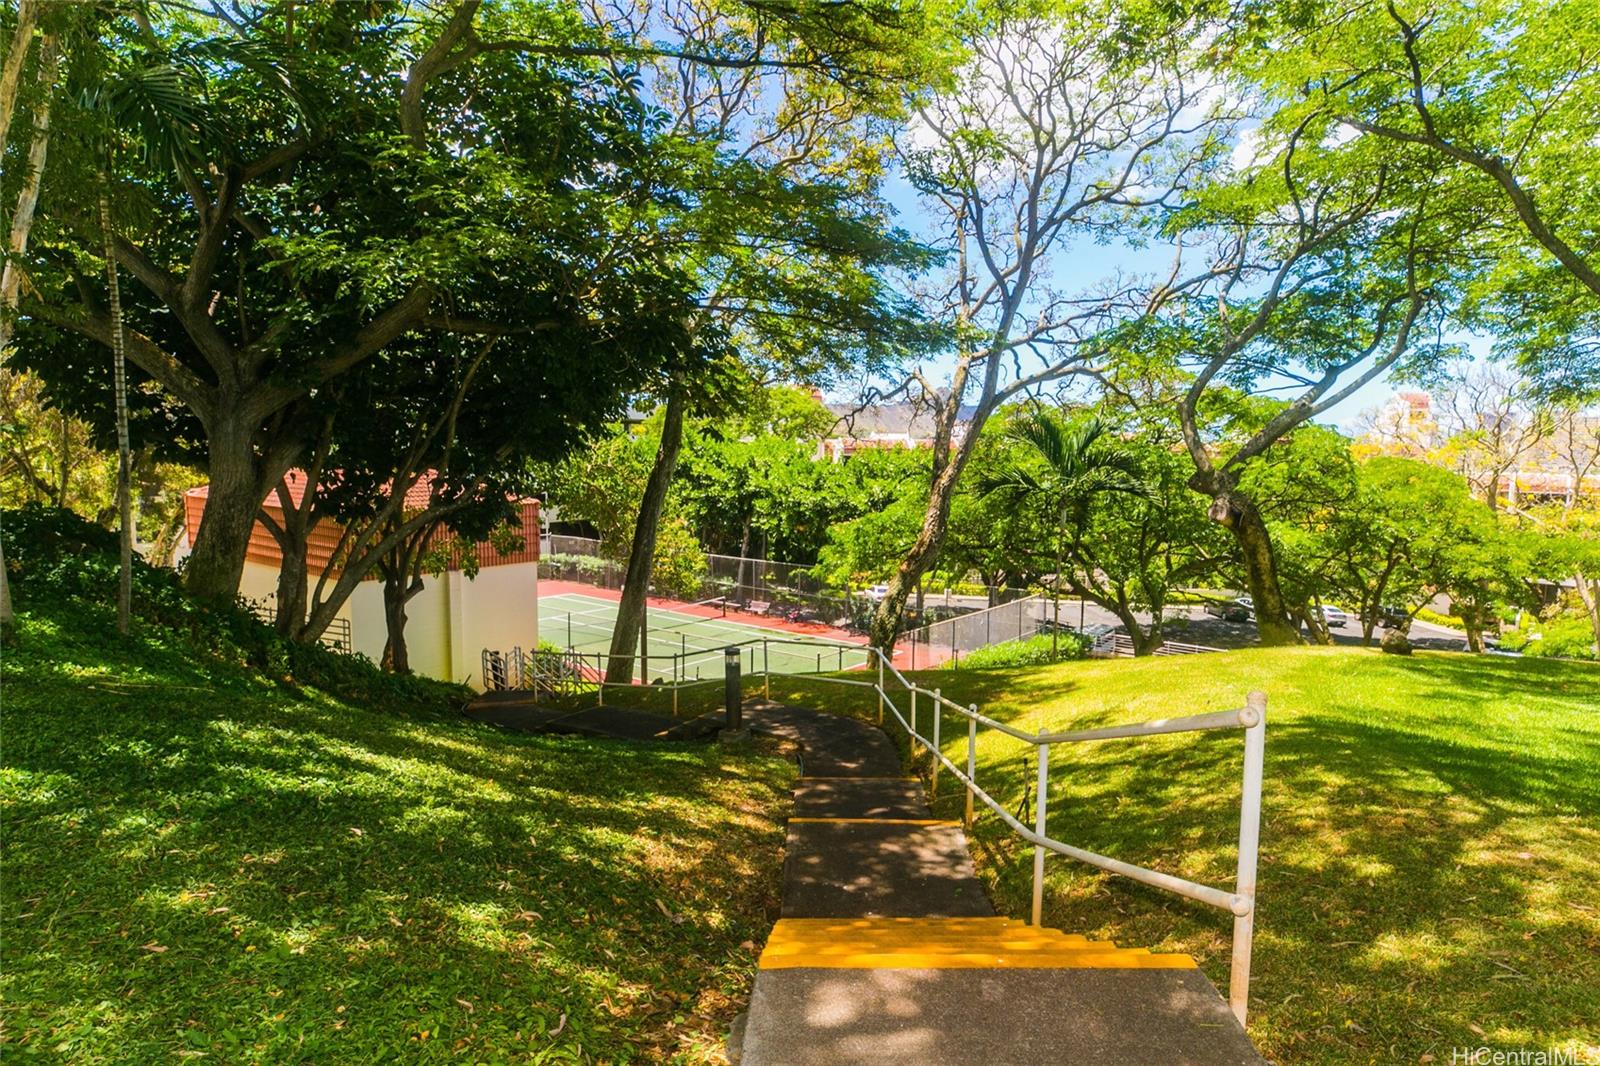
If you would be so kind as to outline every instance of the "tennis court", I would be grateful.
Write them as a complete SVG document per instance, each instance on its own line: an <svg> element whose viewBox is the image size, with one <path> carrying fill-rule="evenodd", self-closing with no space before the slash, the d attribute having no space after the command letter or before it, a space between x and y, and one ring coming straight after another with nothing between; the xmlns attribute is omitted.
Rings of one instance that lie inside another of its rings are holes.
<svg viewBox="0 0 1600 1066"><path fill-rule="evenodd" d="M752 640L759 643L741 648L745 673L768 669L776 673L802 673L848 669L864 665L868 654L863 647L709 615L721 609L719 600L689 606L693 613L651 606L647 613L646 628L649 662L644 675L648 681L710 679L724 676L724 648ZM573 593L563 593L539 598L541 641L589 655L608 652L618 604L610 600ZM759 642L764 638L770 638L765 649Z"/></svg>

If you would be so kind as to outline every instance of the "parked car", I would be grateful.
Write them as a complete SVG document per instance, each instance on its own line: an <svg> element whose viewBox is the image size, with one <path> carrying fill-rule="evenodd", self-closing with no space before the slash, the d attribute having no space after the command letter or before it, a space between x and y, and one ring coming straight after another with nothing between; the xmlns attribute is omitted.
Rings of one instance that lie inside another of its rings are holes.
<svg viewBox="0 0 1600 1066"><path fill-rule="evenodd" d="M1250 621L1253 617L1253 599L1249 596L1242 596L1232 600L1207 602L1204 608L1207 614L1226 621L1243 622Z"/></svg>
<svg viewBox="0 0 1600 1066"><path fill-rule="evenodd" d="M1348 625L1350 618L1348 613L1337 607L1325 605L1320 608L1323 622L1330 629L1343 629Z"/></svg>
<svg viewBox="0 0 1600 1066"><path fill-rule="evenodd" d="M864 594L870 600L874 602L881 602L886 598L889 588L888 584L877 584L867 589Z"/></svg>
<svg viewBox="0 0 1600 1066"><path fill-rule="evenodd" d="M1410 622L1410 613L1406 608L1394 605L1381 605L1378 610L1378 623L1385 629L1403 628Z"/></svg>

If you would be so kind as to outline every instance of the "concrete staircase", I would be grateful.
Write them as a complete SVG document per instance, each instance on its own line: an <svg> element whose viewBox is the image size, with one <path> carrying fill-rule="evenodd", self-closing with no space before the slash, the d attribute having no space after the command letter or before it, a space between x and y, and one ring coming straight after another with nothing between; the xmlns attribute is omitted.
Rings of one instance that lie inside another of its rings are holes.
<svg viewBox="0 0 1600 1066"><path fill-rule="evenodd" d="M884 732L864 723L796 707L753 701L746 713L752 728L788 737L801 745L803 769L789 826L782 912L762 953L749 1009L730 1033L729 1060L751 1066L774 1064L911 1063L920 1064L1126 1063L1132 1066L1259 1064L1263 1061L1215 989L1189 956L1124 947L996 916L976 877L961 824L933 819L918 782L901 776L900 755Z"/></svg>

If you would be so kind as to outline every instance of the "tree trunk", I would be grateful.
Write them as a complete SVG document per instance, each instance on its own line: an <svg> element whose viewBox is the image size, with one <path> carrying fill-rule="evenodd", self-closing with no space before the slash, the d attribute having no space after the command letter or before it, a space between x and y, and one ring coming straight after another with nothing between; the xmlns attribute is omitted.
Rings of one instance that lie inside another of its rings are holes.
<svg viewBox="0 0 1600 1066"><path fill-rule="evenodd" d="M1259 642L1266 647L1299 644L1299 633L1290 620L1280 587L1274 548L1269 532L1254 502L1227 483L1211 482L1197 474L1190 486L1213 497L1207 515L1232 533L1241 552L1257 625Z"/></svg>
<svg viewBox="0 0 1600 1066"><path fill-rule="evenodd" d="M1331 634L1320 611L1320 604L1312 602L1305 605L1298 612L1301 622L1310 638L1311 643L1327 646L1333 643Z"/></svg>
<svg viewBox="0 0 1600 1066"><path fill-rule="evenodd" d="M976 417L962 445L942 463L938 451L949 448L951 427L941 424L934 441L934 475L921 529L913 545L892 576L886 593L871 618L869 629L871 645L887 653L892 651L899 632L906 602L911 592L936 562L947 532L950 509L957 483L978 433ZM953 421L958 405L957 398L952 396L949 418Z"/></svg>
<svg viewBox="0 0 1600 1066"><path fill-rule="evenodd" d="M300 639L305 625L308 591L308 577L307 544L303 526L298 533L286 527L283 536L278 538L281 558L276 594L275 627L278 633L290 639Z"/></svg>
<svg viewBox="0 0 1600 1066"><path fill-rule="evenodd" d="M1582 569L1574 569L1575 586L1589 618L1594 639L1594 651L1600 656L1600 582L1592 582Z"/></svg>
<svg viewBox="0 0 1600 1066"><path fill-rule="evenodd" d="M1134 645L1135 658L1153 655L1164 643L1163 627L1160 611L1153 612L1151 625L1148 631L1142 630L1138 625L1136 619L1129 621L1125 619L1124 624Z"/></svg>
<svg viewBox="0 0 1600 1066"><path fill-rule="evenodd" d="M49 142L51 96L58 69L58 51L54 34L47 34L42 37L38 74L41 92L33 113L33 129L27 161L28 169L8 231L4 265L0 269L0 378L4 375L5 356L9 346L12 324L9 312L15 309L20 291L21 272L14 259L25 252L39 196ZM5 152L23 68L40 8L36 0L20 0L10 49L0 75L0 157ZM10 624L14 617L7 568L0 550L0 624Z"/></svg>
<svg viewBox="0 0 1600 1066"><path fill-rule="evenodd" d="M658 452L646 485L630 548L622 593L612 637L606 673L607 684L627 684L633 680L634 657L642 627L659 526L682 444L685 401L676 390L668 396Z"/></svg>
<svg viewBox="0 0 1600 1066"><path fill-rule="evenodd" d="M238 592L249 541L264 494L253 451L251 427L242 425L226 404L219 404L219 419L208 430L208 493L200 524L185 570L185 585L192 594L202 599L231 600Z"/></svg>
<svg viewBox="0 0 1600 1066"><path fill-rule="evenodd" d="M393 572L385 572L383 580L384 611L386 630L386 641L380 666L386 671L395 674L411 674L405 631L407 619L406 604L417 593L408 587L406 568L402 565L394 568ZM418 580L415 584L419 592L422 581Z"/></svg>
<svg viewBox="0 0 1600 1066"><path fill-rule="evenodd" d="M14 620L14 612L9 587L3 549L3 545L0 545L0 627L9 626Z"/></svg>
<svg viewBox="0 0 1600 1066"><path fill-rule="evenodd" d="M114 255L109 202L109 177L103 170L100 176L99 214L103 238L108 285L110 323L112 339L115 418L118 447L118 465L116 494L119 523L119 579L117 599L117 624L119 633L127 635L131 622L131 585L133 536L131 493L131 456L128 427L127 394L125 364L125 341L118 272Z"/></svg>
<svg viewBox="0 0 1600 1066"><path fill-rule="evenodd" d="M748 601L751 597L746 594L747 582L747 562L749 551L752 522L752 515L748 511L744 518L742 535L739 552L740 559L736 573L736 582L733 599L742 603Z"/></svg>

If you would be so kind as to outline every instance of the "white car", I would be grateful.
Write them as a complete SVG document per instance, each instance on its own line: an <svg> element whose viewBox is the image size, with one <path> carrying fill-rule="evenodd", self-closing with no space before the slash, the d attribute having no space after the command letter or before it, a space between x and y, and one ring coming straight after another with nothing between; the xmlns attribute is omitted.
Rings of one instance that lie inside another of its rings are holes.
<svg viewBox="0 0 1600 1066"><path fill-rule="evenodd" d="M888 584L877 584L867 589L864 594L870 600L874 602L881 602L886 598L889 588Z"/></svg>
<svg viewBox="0 0 1600 1066"><path fill-rule="evenodd" d="M1343 629L1348 625L1350 618L1348 613L1337 607L1324 605L1320 609L1322 618L1326 626L1331 629Z"/></svg>

